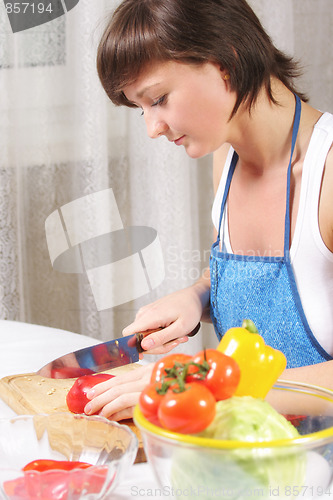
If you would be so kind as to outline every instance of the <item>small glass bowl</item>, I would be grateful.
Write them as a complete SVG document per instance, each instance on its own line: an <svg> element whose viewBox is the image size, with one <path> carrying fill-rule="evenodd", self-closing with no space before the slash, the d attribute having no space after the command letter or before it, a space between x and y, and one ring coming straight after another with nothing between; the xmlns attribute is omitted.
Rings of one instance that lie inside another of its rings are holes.
<svg viewBox="0 0 333 500"><path fill-rule="evenodd" d="M221 498L244 500L250 498L258 498L268 500L279 498L292 499L317 498L322 500L332 498L333 492L333 392L313 385L283 381L279 381L269 393L266 399L278 412L284 415L298 428L299 434L297 438L254 442L209 439L193 435L175 433L154 425L145 418L137 405L134 412L134 420L141 432L146 456L163 491L172 492L173 496L183 498L187 497L207 500Z"/></svg>
<svg viewBox="0 0 333 500"><path fill-rule="evenodd" d="M124 476L127 470L134 462L138 448L138 439L128 427L99 416L78 415L63 412L64 413L28 415L0 419L0 498L6 500L98 500L107 497ZM28 463L40 459L87 462L93 466L83 469L76 469L69 471L52 470L40 472L23 472L22 468Z"/></svg>

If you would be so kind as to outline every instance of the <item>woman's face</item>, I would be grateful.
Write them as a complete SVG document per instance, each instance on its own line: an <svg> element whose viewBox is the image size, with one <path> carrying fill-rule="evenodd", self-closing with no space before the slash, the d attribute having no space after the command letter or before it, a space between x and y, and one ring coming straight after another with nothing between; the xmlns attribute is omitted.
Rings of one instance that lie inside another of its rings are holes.
<svg viewBox="0 0 333 500"><path fill-rule="evenodd" d="M236 93L229 90L229 82L223 78L226 73L221 71L217 64L207 63L195 65L169 61L154 64L144 71L135 82L127 86L123 90L127 99L142 109L147 128L148 134L152 139L163 135L178 146L183 145L188 155L193 158L198 158L213 152L224 143L229 141L229 135L233 120L228 121L236 100Z"/></svg>

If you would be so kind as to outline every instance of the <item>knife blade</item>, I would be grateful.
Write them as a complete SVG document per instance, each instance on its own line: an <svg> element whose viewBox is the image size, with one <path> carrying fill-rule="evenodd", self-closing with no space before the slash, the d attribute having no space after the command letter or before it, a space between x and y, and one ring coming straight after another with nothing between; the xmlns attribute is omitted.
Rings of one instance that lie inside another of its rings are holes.
<svg viewBox="0 0 333 500"><path fill-rule="evenodd" d="M158 328L134 334L135 335L126 336L78 350L64 355L48 363L38 370L37 374L47 378L60 378L64 379L69 378L76 378L83 375L96 373L133 363L139 361L139 354L145 351L141 348L141 342L143 338L152 333L160 330L163 328ZM200 330L200 322L195 329L187 335L192 337Z"/></svg>

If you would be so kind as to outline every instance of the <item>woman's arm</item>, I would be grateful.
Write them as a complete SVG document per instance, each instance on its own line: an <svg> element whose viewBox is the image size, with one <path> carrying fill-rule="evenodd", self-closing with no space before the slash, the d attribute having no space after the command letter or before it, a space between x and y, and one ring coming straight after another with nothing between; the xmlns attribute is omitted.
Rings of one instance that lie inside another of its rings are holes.
<svg viewBox="0 0 333 500"><path fill-rule="evenodd" d="M133 323L126 327L123 331L123 335L130 335L142 331L158 328L162 328L161 330L151 334L142 341L142 347L151 354L165 354L178 345L187 341L188 339L187 335L193 331L201 320L206 320L209 316L209 304L210 280L209 269L204 271L201 277L194 285L173 293L141 308L138 312Z"/></svg>
<svg viewBox="0 0 333 500"><path fill-rule="evenodd" d="M333 360L313 365L305 366L298 368L294 368L286 369L282 374L280 378L286 380L311 384L320 386L328 389L333 390Z"/></svg>

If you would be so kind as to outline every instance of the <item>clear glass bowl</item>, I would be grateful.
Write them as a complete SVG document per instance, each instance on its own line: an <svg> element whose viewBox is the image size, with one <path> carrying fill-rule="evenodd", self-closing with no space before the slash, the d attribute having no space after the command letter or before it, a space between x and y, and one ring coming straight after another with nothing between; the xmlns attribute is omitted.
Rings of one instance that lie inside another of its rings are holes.
<svg viewBox="0 0 333 500"><path fill-rule="evenodd" d="M254 498L269 500L276 498L294 499L313 498L329 500L333 495L333 392L316 386L283 381L278 381L266 398L275 409L286 416L298 429L300 436L295 438L271 441L250 442L207 439L193 435L175 433L154 425L147 421L137 405L134 412L134 421L141 431L146 456L163 491L181 498L190 497L207 500L221 498L226 498L230 500Z"/></svg>
<svg viewBox="0 0 333 500"><path fill-rule="evenodd" d="M63 412L48 415L40 414L0 419L0 498L6 500L97 500L106 498L124 476L135 459L138 448L138 439L128 427L98 416L77 415ZM76 469L68 471L23 472L22 468L28 463L38 459L46 459L88 462L93 465L85 469Z"/></svg>

